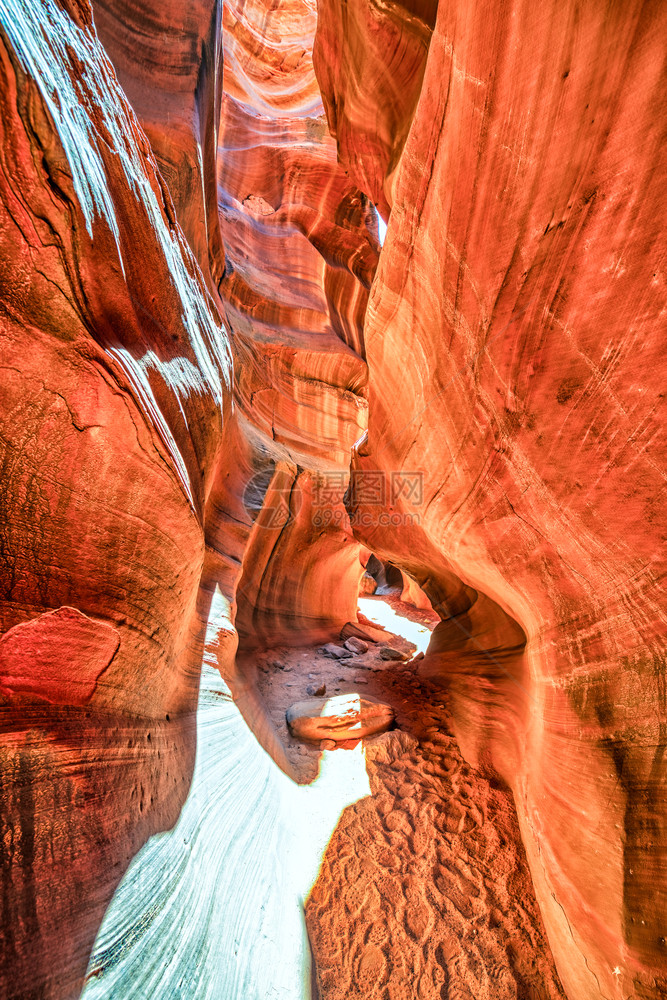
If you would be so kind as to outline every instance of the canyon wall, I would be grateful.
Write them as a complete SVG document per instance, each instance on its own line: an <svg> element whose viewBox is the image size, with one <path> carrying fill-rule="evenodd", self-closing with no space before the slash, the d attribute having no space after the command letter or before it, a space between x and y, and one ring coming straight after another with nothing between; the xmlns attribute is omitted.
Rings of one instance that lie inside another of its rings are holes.
<svg viewBox="0 0 667 1000"><path fill-rule="evenodd" d="M665 611L664 274L665 8L656 4L440 4L428 49L423 43L418 101L405 86L396 102L397 76L380 84L383 67L429 32L427 12L322 0L314 59L341 162L387 215L388 231L372 289L364 331L369 373L369 430L354 459L358 473L385 475L397 524L391 533L372 523L359 533L368 547L416 577L442 616L421 673L449 693L459 742L470 761L498 772L512 786L542 911L562 980L570 997L658 997L666 988L665 912ZM373 508L360 500L355 509L358 521ZM420 496L404 485L421 474ZM392 130L376 127L399 117Z"/></svg>
<svg viewBox="0 0 667 1000"><path fill-rule="evenodd" d="M335 143L328 133L311 57L316 17L312 5L292 0L277 5L229 3L224 14L225 69L218 163L219 207L226 252L225 274L219 288L232 329L235 362L233 448L243 447L243 462L225 456L232 474L221 481L215 512L221 519L220 551L231 551L224 520L234 518L234 541L242 567L238 585L236 622L242 648L280 643L296 644L328 638L356 613L356 599L362 567L343 501L349 474L350 450L368 424L362 324L379 250L376 213L337 164Z"/></svg>
<svg viewBox="0 0 667 1000"><path fill-rule="evenodd" d="M3 996L77 996L97 928L122 871L148 835L175 822L187 791L194 755L194 730L188 714L196 702L204 636L197 608L205 547L203 516L230 398L232 353L222 316L175 217L173 202L144 133L97 38L89 7L17 2L0 9L1 132L0 219L2 380L2 582L0 655L2 804Z"/></svg>
<svg viewBox="0 0 667 1000"><path fill-rule="evenodd" d="M255 691L253 659L236 659L238 621L244 647L280 638L297 644L333 636L355 612L362 566L343 503L351 446L367 424L361 326L378 251L376 215L337 165L335 144L328 134L310 57L315 24L313 9L294 7L302 22L287 43L277 26L266 42L248 35L247 13L227 9L228 91L223 100L221 3L151 10L147 5L13 0L0 11L2 65L0 207L3 474L0 711L2 720L3 936L2 979L12 997L77 996L99 922L124 869L150 833L173 825L187 794L194 760L196 697L203 660L222 671L259 737L286 768L284 755ZM277 69L263 99L258 83L272 57ZM337 516L316 523L323 489ZM271 199L275 218L264 218Z"/></svg>

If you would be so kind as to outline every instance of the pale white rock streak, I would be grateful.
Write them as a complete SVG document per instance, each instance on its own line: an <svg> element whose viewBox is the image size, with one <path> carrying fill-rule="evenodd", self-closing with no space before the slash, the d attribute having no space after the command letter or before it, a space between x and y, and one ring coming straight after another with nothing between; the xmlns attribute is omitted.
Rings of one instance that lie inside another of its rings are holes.
<svg viewBox="0 0 667 1000"><path fill-rule="evenodd" d="M115 161L136 199L142 204L167 263L170 276L182 304L182 319L196 362L196 367L183 358L165 362L149 351L140 357L120 346L111 352L126 374L168 450L183 489L194 507L193 495L186 467L172 432L157 403L151 385L150 374L157 375L175 392L180 404L192 394L210 395L219 409L231 383L231 357L228 336L207 293L198 265L178 226L169 225L146 167L146 149L150 148L93 28L80 28L51 0L4 0L0 6L0 26L14 50L25 73L34 79L56 128L69 163L75 191L91 238L96 217L105 220L115 240L121 267L125 273L120 231L101 148L102 141L93 122L101 121L108 136Z"/></svg>
<svg viewBox="0 0 667 1000"><path fill-rule="evenodd" d="M370 793L363 749L323 755L319 777L311 786L296 786L261 748L243 720L218 672L205 664L198 708L196 761L190 793L174 829L151 838L132 862L108 909L90 959L88 978L81 1000L169 1000L174 997L201 1000L311 1000L311 961L302 904L316 877L323 853L345 807Z"/></svg>

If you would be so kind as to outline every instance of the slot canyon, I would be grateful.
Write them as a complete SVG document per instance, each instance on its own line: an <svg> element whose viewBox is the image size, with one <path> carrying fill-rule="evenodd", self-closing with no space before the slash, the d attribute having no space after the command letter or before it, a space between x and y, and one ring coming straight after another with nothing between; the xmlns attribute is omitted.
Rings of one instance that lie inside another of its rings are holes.
<svg viewBox="0 0 667 1000"><path fill-rule="evenodd" d="M0 853L2 868L0 1000L659 1000L667 997L667 667L665 395L667 391L667 3L655 0L0 0Z"/></svg>

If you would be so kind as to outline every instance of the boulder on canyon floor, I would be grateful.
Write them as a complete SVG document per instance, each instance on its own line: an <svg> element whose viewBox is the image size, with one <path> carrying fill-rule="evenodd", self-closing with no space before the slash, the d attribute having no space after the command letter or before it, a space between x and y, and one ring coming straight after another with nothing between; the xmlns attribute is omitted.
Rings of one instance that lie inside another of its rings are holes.
<svg viewBox="0 0 667 1000"><path fill-rule="evenodd" d="M294 704L287 710L286 717L289 729L293 737L308 742L319 742L323 740L331 740L339 742L351 739L358 739L384 732L390 727L394 719L393 707L369 697L362 698L358 693L349 693L325 699L312 699Z"/></svg>

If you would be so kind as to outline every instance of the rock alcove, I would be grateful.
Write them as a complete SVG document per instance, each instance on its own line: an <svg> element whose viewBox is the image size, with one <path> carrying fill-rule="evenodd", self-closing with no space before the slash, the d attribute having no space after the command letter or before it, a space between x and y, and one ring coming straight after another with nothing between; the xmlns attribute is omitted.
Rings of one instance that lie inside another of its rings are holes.
<svg viewBox="0 0 667 1000"><path fill-rule="evenodd" d="M571 0L372 4L364 0L196 0L191 4L132 0L5 0L0 7L0 454L0 645L2 924L0 995L12 1000L172 997L257 1000L546 1000L656 1000L667 995L664 397L665 5L632 1L615 5Z"/></svg>

